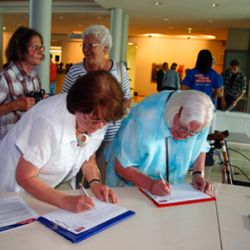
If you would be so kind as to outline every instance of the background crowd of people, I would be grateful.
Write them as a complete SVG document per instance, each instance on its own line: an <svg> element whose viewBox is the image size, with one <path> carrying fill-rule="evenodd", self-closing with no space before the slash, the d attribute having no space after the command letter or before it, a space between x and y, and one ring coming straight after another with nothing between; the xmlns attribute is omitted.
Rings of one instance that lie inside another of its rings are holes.
<svg viewBox="0 0 250 250"><path fill-rule="evenodd" d="M240 61L236 59L231 60L230 67L224 70L220 75L213 69L214 59L211 51L203 49L198 53L195 67L193 69L185 68L185 77L183 78L184 65L180 65L176 71L177 63L172 63L171 68L168 68L168 62L163 62L161 69L157 73L157 91L168 90L175 90L182 89L180 90L194 89L206 93L212 100L215 106L215 108L224 111L231 110L236 107L239 100L243 98L246 91L247 82L245 74L240 71Z"/></svg>

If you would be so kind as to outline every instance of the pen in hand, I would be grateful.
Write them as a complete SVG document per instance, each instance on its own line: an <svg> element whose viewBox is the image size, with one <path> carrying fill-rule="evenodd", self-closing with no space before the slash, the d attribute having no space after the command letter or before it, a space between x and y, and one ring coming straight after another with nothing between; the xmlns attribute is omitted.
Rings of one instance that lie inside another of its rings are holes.
<svg viewBox="0 0 250 250"><path fill-rule="evenodd" d="M170 184L166 182L162 175L160 171L158 171L159 176L164 185L167 185L169 190L169 195L168 193L169 197L171 195L170 192Z"/></svg>
<svg viewBox="0 0 250 250"><path fill-rule="evenodd" d="M91 199L87 191L81 183L79 183L79 185L83 194L87 197ZM91 202L93 206L92 208L95 209L93 202Z"/></svg>
<svg viewBox="0 0 250 250"><path fill-rule="evenodd" d="M79 183L79 185L82 191L85 196L90 197L88 193L81 183Z"/></svg>

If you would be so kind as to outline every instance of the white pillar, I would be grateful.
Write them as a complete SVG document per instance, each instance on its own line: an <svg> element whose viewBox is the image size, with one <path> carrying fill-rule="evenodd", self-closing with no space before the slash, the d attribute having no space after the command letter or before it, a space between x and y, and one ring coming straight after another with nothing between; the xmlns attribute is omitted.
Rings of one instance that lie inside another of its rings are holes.
<svg viewBox="0 0 250 250"><path fill-rule="evenodd" d="M128 30L129 18L127 14L125 12L123 15L122 30L121 47L121 62L127 63L127 48L128 44L127 46L128 40Z"/></svg>
<svg viewBox="0 0 250 250"><path fill-rule="evenodd" d="M37 67L37 71L39 76L41 80L42 86L46 91L48 94L49 92L49 86L50 64L50 54L51 32L51 27L52 5L52 0L30 0L29 13L29 25L32 29L33 28L39 32L42 36L44 40L45 52L45 60Z"/></svg>
<svg viewBox="0 0 250 250"><path fill-rule="evenodd" d="M3 52L4 54L3 49L3 17L1 13L0 16L0 69L2 69L3 63Z"/></svg>
<svg viewBox="0 0 250 250"><path fill-rule="evenodd" d="M110 27L110 31L112 36L113 41L113 45L111 50L110 53L110 58L114 60L116 62L120 62L121 60L121 48L122 30L122 18L123 20L122 9L120 8L112 8L111 11Z"/></svg>

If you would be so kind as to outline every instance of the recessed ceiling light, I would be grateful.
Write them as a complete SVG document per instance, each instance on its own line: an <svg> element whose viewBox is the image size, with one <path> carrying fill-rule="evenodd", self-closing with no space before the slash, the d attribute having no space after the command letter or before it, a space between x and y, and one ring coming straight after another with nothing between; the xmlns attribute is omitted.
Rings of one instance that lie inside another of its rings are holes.
<svg viewBox="0 0 250 250"><path fill-rule="evenodd" d="M157 1L155 2L154 3L155 6L159 6L163 4L162 3Z"/></svg>
<svg viewBox="0 0 250 250"><path fill-rule="evenodd" d="M4 25L2 28L3 31L6 31L6 27Z"/></svg>
<svg viewBox="0 0 250 250"><path fill-rule="evenodd" d="M211 6L214 7L219 7L219 4L217 3L212 3Z"/></svg>
<svg viewBox="0 0 250 250"><path fill-rule="evenodd" d="M169 19L168 18L164 18L164 21L169 21Z"/></svg>
<svg viewBox="0 0 250 250"><path fill-rule="evenodd" d="M149 33L142 35L145 37L151 37L149 38L153 37L155 38L158 37L162 37L163 35L162 34L154 33Z"/></svg>

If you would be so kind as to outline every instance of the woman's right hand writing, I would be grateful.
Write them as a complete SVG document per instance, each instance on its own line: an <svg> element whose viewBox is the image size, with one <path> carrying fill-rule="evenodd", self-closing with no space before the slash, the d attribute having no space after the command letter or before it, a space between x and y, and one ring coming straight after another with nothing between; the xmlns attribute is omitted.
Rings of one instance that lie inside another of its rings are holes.
<svg viewBox="0 0 250 250"><path fill-rule="evenodd" d="M154 195L162 196L169 195L171 191L171 185L169 183L165 182L164 182L161 180L153 180L152 183L150 192Z"/></svg>
<svg viewBox="0 0 250 250"><path fill-rule="evenodd" d="M70 195L66 195L62 202L61 206L60 207L64 209L69 211L78 213L84 211L91 209L94 207L94 203L92 199L91 198L84 195L80 195L74 196Z"/></svg>

